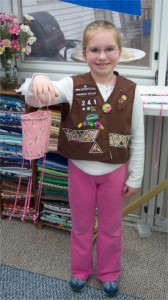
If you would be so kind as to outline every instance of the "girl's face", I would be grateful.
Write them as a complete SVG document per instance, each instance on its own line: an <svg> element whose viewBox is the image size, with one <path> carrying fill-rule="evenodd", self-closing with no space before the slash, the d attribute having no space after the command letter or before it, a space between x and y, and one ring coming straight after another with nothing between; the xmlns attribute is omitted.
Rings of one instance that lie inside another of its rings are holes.
<svg viewBox="0 0 168 300"><path fill-rule="evenodd" d="M112 30L109 30L101 29L96 32L89 32L88 35L88 41L86 46L86 50L83 50L83 56L85 60L90 68L92 74L95 78L108 76L106 77L108 78L110 74L112 74L117 64L121 54L121 49L119 49L116 37L116 33Z"/></svg>

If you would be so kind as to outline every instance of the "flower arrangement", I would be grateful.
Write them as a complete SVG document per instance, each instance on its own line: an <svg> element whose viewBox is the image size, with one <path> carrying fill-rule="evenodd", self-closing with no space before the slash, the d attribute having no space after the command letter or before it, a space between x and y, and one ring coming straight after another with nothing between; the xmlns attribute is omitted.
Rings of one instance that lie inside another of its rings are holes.
<svg viewBox="0 0 168 300"><path fill-rule="evenodd" d="M33 17L29 15L24 15L24 22L20 23L15 15L11 16L8 16L4 14L0 14L0 60L6 76L9 81L9 72L14 66L16 59L23 54L29 55L31 52L31 46L36 40L36 38L28 25L29 23L33 21ZM2 81L1 79L1 83L2 85Z"/></svg>

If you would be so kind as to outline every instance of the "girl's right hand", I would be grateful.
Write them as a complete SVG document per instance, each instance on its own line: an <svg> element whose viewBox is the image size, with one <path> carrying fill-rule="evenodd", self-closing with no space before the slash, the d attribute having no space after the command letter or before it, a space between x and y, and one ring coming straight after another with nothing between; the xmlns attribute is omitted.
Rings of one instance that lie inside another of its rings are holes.
<svg viewBox="0 0 168 300"><path fill-rule="evenodd" d="M42 74L38 74L33 77L33 81L32 85L33 93L36 99L40 100L41 104L46 106L54 104L56 101L55 102L55 97L59 95L53 86L53 85L50 79L46 76Z"/></svg>

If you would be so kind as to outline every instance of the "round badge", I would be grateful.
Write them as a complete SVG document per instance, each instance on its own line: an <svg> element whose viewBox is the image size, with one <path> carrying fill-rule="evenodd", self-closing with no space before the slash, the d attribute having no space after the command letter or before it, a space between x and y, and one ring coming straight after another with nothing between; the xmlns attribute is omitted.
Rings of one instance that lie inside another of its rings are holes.
<svg viewBox="0 0 168 300"><path fill-rule="evenodd" d="M102 111L105 113L109 113L110 112L112 108L110 104L106 103L102 106Z"/></svg>

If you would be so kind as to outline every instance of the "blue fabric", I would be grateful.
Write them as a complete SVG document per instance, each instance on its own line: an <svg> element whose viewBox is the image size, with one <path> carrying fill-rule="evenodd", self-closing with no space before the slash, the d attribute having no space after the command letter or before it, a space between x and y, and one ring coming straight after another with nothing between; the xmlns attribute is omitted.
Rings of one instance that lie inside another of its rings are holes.
<svg viewBox="0 0 168 300"><path fill-rule="evenodd" d="M82 6L84 6L92 8L102 9L111 10L123 13L140 16L141 14L141 5L140 0L89 0L91 1L87 0L59 0L61 1Z"/></svg>
<svg viewBox="0 0 168 300"><path fill-rule="evenodd" d="M12 157L20 157L18 156L22 157L22 147L17 145L14 145L2 143L0 145L0 157L2 158L6 158L11 156Z"/></svg>
<svg viewBox="0 0 168 300"><path fill-rule="evenodd" d="M4 112L0 112L0 124L5 125L3 124L7 124L10 125L8 124L15 125L13 124L17 125L21 125L21 114L19 113L14 113Z"/></svg>
<svg viewBox="0 0 168 300"><path fill-rule="evenodd" d="M25 112L25 102L16 96L0 95L0 110L8 112Z"/></svg>

